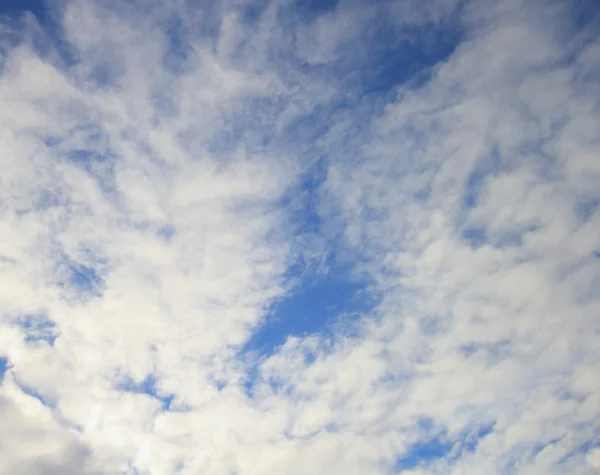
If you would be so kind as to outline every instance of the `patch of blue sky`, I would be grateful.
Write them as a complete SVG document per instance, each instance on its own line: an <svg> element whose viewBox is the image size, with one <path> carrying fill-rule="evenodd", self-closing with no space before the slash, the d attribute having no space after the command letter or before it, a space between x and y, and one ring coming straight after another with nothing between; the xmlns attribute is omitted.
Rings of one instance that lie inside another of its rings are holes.
<svg viewBox="0 0 600 475"><path fill-rule="evenodd" d="M409 470L417 467L421 464L429 462L429 461L442 458L451 452L455 444L451 441L446 440L441 437L430 440L417 443L412 446L407 453L397 460L394 468L396 472L401 472L404 470Z"/></svg>
<svg viewBox="0 0 600 475"><path fill-rule="evenodd" d="M589 440L582 444L579 450L583 453L587 453L594 449L599 448L600 446L600 427L597 427L595 431L594 432L594 436Z"/></svg>
<svg viewBox="0 0 600 475"><path fill-rule="evenodd" d="M272 66L293 81L300 72L315 77L323 77L329 84L332 80L340 94L330 97L326 104L316 104L309 113L297 117L281 129L273 120L282 112L281 105L276 98L254 98L246 100L240 105L210 142L209 150L213 152L232 152L242 138L246 148L260 148L267 145L285 150L292 148L309 159L319 152L319 142L349 109L353 111L350 127L358 132L366 126L357 118L372 116L373 110L394 99L397 86L410 82L411 86L422 85L429 77L431 67L451 54L460 41L460 31L452 26L452 22L442 28L425 27L416 29L418 34L415 41L399 41L397 31L391 26L379 18L377 28L372 28L368 40L357 43L353 41L342 47L353 50L351 54L340 54L340 60L334 60L326 64L309 64L300 59L289 56L279 57L276 51ZM279 23L293 30L299 21L304 25L320 16L338 8L338 1L316 2L312 1L296 2L280 11ZM244 7L246 21L253 23L257 22L265 7L265 2L254 2ZM157 104L166 110L170 110L169 101L157 96ZM182 141L193 142L194 130L182 135ZM352 141L349 136L343 141ZM294 73L288 74L287 68Z"/></svg>
<svg viewBox="0 0 600 475"><path fill-rule="evenodd" d="M39 0L3 0L0 4L0 15L11 17L21 17L24 13L28 12L43 21L47 17L48 11L47 12L46 2Z"/></svg>
<svg viewBox="0 0 600 475"><path fill-rule="evenodd" d="M294 14L298 15L302 20L307 21L314 20L315 17L324 14L335 11L335 10L340 4L340 0L298 0L293 2L291 8Z"/></svg>
<svg viewBox="0 0 600 475"><path fill-rule="evenodd" d="M261 361L277 352L291 337L302 338L315 336L321 339L326 346L340 338L356 336L359 322L368 317L371 311L376 305L376 298L370 291L367 283L351 277L351 272L347 265L336 266L334 262L324 274L310 270L304 272L305 267L293 266L290 275L295 281L295 286L281 299L273 304L261 325L257 328L238 353L238 358L246 364L246 378L242 386L247 395L252 398L256 384L264 384L274 391L284 390L291 395L293 388L286 386L285 381L264 379L260 376L259 371ZM311 365L317 356L308 348L304 353L304 364ZM303 274L294 276L294 271Z"/></svg>
<svg viewBox="0 0 600 475"><path fill-rule="evenodd" d="M101 262L97 262L99 269L90 262L86 263L77 262L63 255L61 259L57 262L57 272L59 277L56 285L71 294L75 294L78 299L86 299L101 296L104 288L104 281L100 272Z"/></svg>
<svg viewBox="0 0 600 475"><path fill-rule="evenodd" d="M318 209L321 201L320 188L327 175L327 162L323 159L315 161L302 177L297 187L284 197L279 206L285 207L290 220L288 225L298 245L296 262L290 266L287 276L290 288L286 295L271 306L262 323L254 332L239 352L238 357L249 364L247 378L244 387L250 395L258 377L258 366L261 360L274 354L291 337L303 338L314 335L327 341L333 341L341 335L349 336L360 318L368 316L376 304L376 297L370 290L369 283L356 277L352 271L353 263L339 257L334 250L338 248L335 235L327 227ZM269 385L274 391L282 387L281 381L260 381ZM305 363L310 364L314 357L310 352L305 355Z"/></svg>
<svg viewBox="0 0 600 475"><path fill-rule="evenodd" d="M169 16L161 21L160 26L164 29L166 40L166 49L164 59L164 65L167 71L174 73L180 73L184 72L188 60L192 51L190 45L187 28L180 17L174 16Z"/></svg>
<svg viewBox="0 0 600 475"><path fill-rule="evenodd" d="M307 168L304 173L300 176L296 186L290 188L287 193L283 196L278 205L286 209L286 213L290 216L289 223L295 234L300 235L306 233L321 233L324 223L319 210L319 204L321 200L321 188L327 177L327 161L321 157L317 157Z"/></svg>
<svg viewBox="0 0 600 475"><path fill-rule="evenodd" d="M74 264L70 266L70 272L69 283L80 291L89 294L98 294L98 288L102 281L101 277L96 272L94 268L79 264Z"/></svg>
<svg viewBox="0 0 600 475"><path fill-rule="evenodd" d="M400 35L391 27L380 28L372 40L373 46L369 52L366 68L357 76L348 76L346 80L359 82L361 95L372 94L383 94L388 101L395 99L395 91L397 87L406 84L411 88L417 88L425 84L431 77L433 66L449 57L460 43L462 32L451 24L445 27L433 27L428 25L411 28L410 40L404 35Z"/></svg>
<svg viewBox="0 0 600 475"><path fill-rule="evenodd" d="M45 6L44 2L33 0L4 0L0 2L0 21L2 24L2 43L0 47L0 73L4 67L8 56L2 53L5 51L9 51L24 41L22 32L26 24L32 24L32 19L36 19L40 23L49 18ZM36 47L36 34L31 39Z"/></svg>
<svg viewBox="0 0 600 475"><path fill-rule="evenodd" d="M25 334L25 341L30 342L38 342L43 341L53 347L58 336L58 330L54 322L53 322L44 315L29 315L19 321L19 325Z"/></svg>
<svg viewBox="0 0 600 475"><path fill-rule="evenodd" d="M154 376L148 375L142 382L137 383L131 378L127 376L116 386L119 391L144 394L158 400L161 404L163 410L167 411L171 409L171 405L174 399L174 396L170 394L166 394L160 391L157 387L157 380Z"/></svg>
<svg viewBox="0 0 600 475"><path fill-rule="evenodd" d="M593 31L600 32L600 4L595 0L572 0L569 12L571 14L575 27L580 31L586 29L590 29Z"/></svg>
<svg viewBox="0 0 600 475"><path fill-rule="evenodd" d="M493 431L494 424L489 424L476 429L465 431L454 438L449 437L445 431L442 431L438 434L432 437L428 437L412 445L406 452L396 459L394 466L394 471L398 473L441 460L450 463L455 461L466 453L471 453L475 451L479 443L482 439Z"/></svg>
<svg viewBox="0 0 600 475"><path fill-rule="evenodd" d="M331 336L337 325L352 322L369 311L372 304L362 283L352 281L344 277L339 273L330 273L323 276L310 275L309 279L303 279L298 287L275 305L262 324L248 341L242 351L257 351L263 356L273 354L290 337L302 337L313 335Z"/></svg>
<svg viewBox="0 0 600 475"><path fill-rule="evenodd" d="M496 235L488 235L488 243L497 248L502 248L517 247L522 245L527 235L536 231L540 228L540 225L533 223L532 223L518 227L512 230L503 232Z"/></svg>
<svg viewBox="0 0 600 475"><path fill-rule="evenodd" d="M326 104L316 104L309 114L299 116L288 124L285 130L280 130L277 139L280 143L297 150L312 153L319 139L324 136L346 111L353 110L352 127L363 128L359 118L371 116L374 110L395 99L397 87L407 83L412 87L418 87L429 79L432 66L450 56L461 40L460 30L454 27L452 22L440 28L427 26L415 29L416 34L411 41L398 40L398 32L386 20L379 18L376 28L370 29L367 40L353 41L341 46L342 50L347 48L351 53L340 51L339 57L324 64L310 64L299 58L275 58L273 68L291 68L295 74L290 75L292 79L299 73L325 78L326 82L335 84L339 94L330 97ZM280 24L293 29L298 21L304 24L338 8L338 1L322 2L305 1L294 3L292 7L282 9ZM255 135L273 138L265 122L260 120L256 121L242 120L243 131L258 125L263 128ZM239 136L234 127L221 142L231 143L231 139ZM270 111L277 111L276 101L266 108ZM249 109L265 111L265 104L261 102L261 107Z"/></svg>
<svg viewBox="0 0 600 475"><path fill-rule="evenodd" d="M478 248L482 246L487 243L486 232L484 228L478 227L472 227L462 230L461 235L462 239L469 243L472 248Z"/></svg>
<svg viewBox="0 0 600 475"><path fill-rule="evenodd" d="M478 200L485 185L485 179L494 173L493 161L488 156L485 159L476 164L476 165L469 175L465 183L462 198L462 203L463 209L468 210L473 208L478 204Z"/></svg>
<svg viewBox="0 0 600 475"><path fill-rule="evenodd" d="M6 357L0 356L0 384L2 384L4 379L4 377L9 368L10 364L9 361Z"/></svg>
<svg viewBox="0 0 600 475"><path fill-rule="evenodd" d="M363 315L373 308L375 298L370 292L368 282L360 279L352 273L352 268L355 263L340 255L340 243L336 231L322 214L319 208L322 202L321 188L327 177L328 164L325 158L314 160L312 167L308 169L299 182L298 188L293 190L286 209L290 217L290 225L299 243L298 260L288 273L289 280L295 280L296 284L288 295L274 306L261 331L254 335L253 343L257 343L266 338L272 341L275 333L286 334L298 336L332 330L327 326L334 322L336 314L345 319L353 319L352 315ZM276 345L284 343L280 339Z"/></svg>
<svg viewBox="0 0 600 475"><path fill-rule="evenodd" d="M350 278L344 270L334 268L323 274L308 271L296 279L296 284L285 297L274 303L262 323L254 332L240 351L241 359L253 354L258 360L272 355L291 337L303 338L315 335L331 342L338 337L352 335L352 328L358 323L360 318L368 315L375 305L375 299L370 293L365 283ZM306 362L311 363L311 356L306 354Z"/></svg>
<svg viewBox="0 0 600 475"><path fill-rule="evenodd" d="M29 24L27 36L19 35L18 42L27 39L39 55L54 64L64 68L72 67L77 61L77 55L72 46L64 40L62 27L59 20L61 15L57 7L59 3L41 0L1 0L0 5L0 18L9 20L9 25L15 25L20 34L25 27L23 23ZM31 28L31 18L37 23L37 28ZM7 35L4 39L11 37Z"/></svg>
<svg viewBox="0 0 600 475"><path fill-rule="evenodd" d="M406 84L410 88L420 87L429 80L433 66L449 57L460 41L460 33L455 29L442 34L436 29L425 27L421 36L417 36L416 41L398 41L397 34L390 26L382 23L377 29L377 33L369 41L367 45L351 43L344 47L354 50L352 54L341 54L345 61L334 61L325 65L310 66L299 64L295 66L300 70L304 70L308 73L336 79L339 95L331 97L327 105L317 105L309 115L299 118L288 126L292 140L309 146L313 144L336 124L346 111L352 111L352 127L363 128L359 118L371 116L388 103L396 100L398 87ZM423 142L428 138L423 133Z"/></svg>

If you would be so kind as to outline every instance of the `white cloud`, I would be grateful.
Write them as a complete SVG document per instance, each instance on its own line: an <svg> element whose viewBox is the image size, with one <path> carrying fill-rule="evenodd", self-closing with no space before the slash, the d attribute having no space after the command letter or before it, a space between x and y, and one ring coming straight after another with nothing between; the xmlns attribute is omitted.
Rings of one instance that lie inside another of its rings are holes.
<svg viewBox="0 0 600 475"><path fill-rule="evenodd" d="M527 19L524 24L507 14L494 19L438 67L430 83L415 91L400 91L398 102L389 106L375 128L377 139L361 147L368 158L359 172L339 166L330 179L331 190L339 196L348 220L348 240L367 252L366 268L380 279L384 294L382 323L375 325L376 336L389 340L397 332L390 347L396 353L389 370L408 364L413 375L408 378L406 401L398 403L392 425L400 423L412 414L427 413L454 431L468 424L496 420L495 430L484 441L497 439L501 445L491 453L478 448L472 460L458 461L455 473L502 472L510 461L511 449L520 460L516 466L524 473L562 473L566 463L575 471L585 470L585 462L576 453L587 438L591 438L598 415L587 410L597 399L598 387L576 391L570 372L598 370L599 358L592 342L598 331L596 286L599 268L596 252L600 243L595 203L599 193L590 186L598 181L595 136L580 136L576 125L584 115L586 124L598 124L597 95L581 77L589 65L584 59L596 45L588 44L576 58L564 63L570 47L560 45L551 28ZM561 437L560 449L527 460L528 448ZM479 453L498 461L495 467L477 465ZM585 168L590 185L572 171ZM480 244L470 244L471 233L481 233ZM373 219L364 220L364 207L371 207ZM472 209L464 201L468 193L474 194ZM470 345L474 351L468 358L460 354ZM559 19L552 17L552 24L564 29ZM566 155L563 150L566 142L573 146ZM560 399L558 390L572 397ZM573 454L562 466L558 461ZM414 199L421 192L427 199ZM523 5L516 11L521 18Z"/></svg>
<svg viewBox="0 0 600 475"><path fill-rule="evenodd" d="M426 84L398 86L394 100L380 110L381 99L339 89L352 69L368 63L376 27L390 27L400 38L423 26L442 29L455 4L445 1L425 10L412 2L390 2L381 11L348 2L307 21L285 2L268 4L253 25L245 5L226 3L198 12L176 4L147 8L86 2L66 2L61 23L68 43L38 51L35 40L49 39L29 20L20 46L6 46L0 78L0 354L10 361L0 396L0 471L8 473L150 474L389 473L414 444L444 436L454 447L404 473L568 473L596 473L600 354L597 348L600 274L598 131L597 41L573 31L567 8L507 0L496 5L474 2L459 12L464 39L448 58L439 60ZM274 354L250 363L237 355L272 303L291 288L288 272L297 257L324 273L330 251L353 263L355 272L371 279L380 303L347 334L291 338ZM325 154L329 168L317 210L328 224L297 236L289 216L301 194L299 179L314 163L316 153ZM33 318L53 323L56 341L33 338L23 322ZM179 19L185 52L172 50L176 33L164 30L164 18ZM462 439L484 429L488 432L471 445ZM254 369L253 398L243 387ZM339 112L340 97L357 109Z"/></svg>

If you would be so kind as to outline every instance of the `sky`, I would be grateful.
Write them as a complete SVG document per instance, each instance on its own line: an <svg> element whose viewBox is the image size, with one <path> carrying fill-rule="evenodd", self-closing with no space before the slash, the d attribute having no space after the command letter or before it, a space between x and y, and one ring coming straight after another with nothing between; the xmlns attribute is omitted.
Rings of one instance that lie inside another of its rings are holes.
<svg viewBox="0 0 600 475"><path fill-rule="evenodd" d="M591 475L600 474L600 172L600 6L592 0L337 0L206 0L59 0L49 1L0 1L0 473L15 475L303 475L310 474Z"/></svg>

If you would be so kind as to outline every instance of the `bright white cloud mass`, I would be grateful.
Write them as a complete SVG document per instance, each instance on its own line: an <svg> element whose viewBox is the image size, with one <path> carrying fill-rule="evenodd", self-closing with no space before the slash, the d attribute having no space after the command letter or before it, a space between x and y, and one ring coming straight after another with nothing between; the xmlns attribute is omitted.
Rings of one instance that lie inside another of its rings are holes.
<svg viewBox="0 0 600 475"><path fill-rule="evenodd" d="M180 475L565 474L600 474L600 8L592 1L527 0L253 1L64 1L3 13L0 30L0 473L14 475Z"/></svg>

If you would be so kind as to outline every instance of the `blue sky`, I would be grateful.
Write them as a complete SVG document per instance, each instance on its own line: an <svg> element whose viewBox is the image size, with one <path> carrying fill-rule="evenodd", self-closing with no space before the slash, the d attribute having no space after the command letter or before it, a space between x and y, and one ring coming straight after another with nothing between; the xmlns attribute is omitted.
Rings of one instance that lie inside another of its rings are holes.
<svg viewBox="0 0 600 475"><path fill-rule="evenodd" d="M4 358L0 358L0 378L4 379L4 375L8 368L8 362L7 358L2 357Z"/></svg>
<svg viewBox="0 0 600 475"><path fill-rule="evenodd" d="M19 17L25 12L30 12L43 21L47 15L47 10L43 2L35 1L7 1L2 3L2 14L14 17Z"/></svg>
<svg viewBox="0 0 600 475"><path fill-rule="evenodd" d="M286 474L593 474L600 470L599 352L600 212L600 102L600 10L594 1L455 0L305 1L108 2L0 2L0 386L0 472L38 474Z"/></svg>

